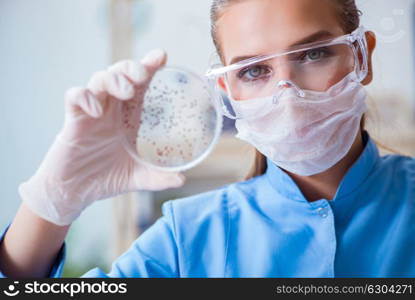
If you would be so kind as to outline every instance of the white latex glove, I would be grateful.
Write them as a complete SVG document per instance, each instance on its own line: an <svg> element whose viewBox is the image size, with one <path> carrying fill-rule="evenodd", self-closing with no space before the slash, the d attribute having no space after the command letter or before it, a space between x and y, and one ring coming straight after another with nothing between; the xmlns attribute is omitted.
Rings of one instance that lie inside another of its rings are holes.
<svg viewBox="0 0 415 300"><path fill-rule="evenodd" d="M133 141L137 134L139 113L141 109L144 94L154 73L166 63L166 53L161 50L153 50L139 63L131 61L123 61L93 75L87 88L72 88L65 95L65 123L35 175L19 186L19 193L25 204L39 216L58 225L68 225L74 221L86 207L96 201L124 193L140 190L159 190L181 186L185 179L182 174L156 171L134 161L123 148L121 138L127 132Z"/></svg>

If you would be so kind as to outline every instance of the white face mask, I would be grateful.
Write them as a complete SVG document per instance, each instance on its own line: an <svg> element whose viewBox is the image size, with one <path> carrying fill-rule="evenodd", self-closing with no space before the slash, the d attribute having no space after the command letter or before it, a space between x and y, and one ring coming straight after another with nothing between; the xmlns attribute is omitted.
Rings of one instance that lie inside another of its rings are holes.
<svg viewBox="0 0 415 300"><path fill-rule="evenodd" d="M356 80L356 74L352 72L339 82L324 92L306 91L306 98L299 97L298 92L293 88L285 88L275 104L274 97L238 101L230 100L238 111L249 111L250 115L257 115L253 118L236 120L235 125L238 131L237 137L251 144L272 161L281 168L293 173L304 176L308 176L320 173L335 165L348 153L359 131L361 119L367 108L365 101L367 95L363 85Z"/></svg>

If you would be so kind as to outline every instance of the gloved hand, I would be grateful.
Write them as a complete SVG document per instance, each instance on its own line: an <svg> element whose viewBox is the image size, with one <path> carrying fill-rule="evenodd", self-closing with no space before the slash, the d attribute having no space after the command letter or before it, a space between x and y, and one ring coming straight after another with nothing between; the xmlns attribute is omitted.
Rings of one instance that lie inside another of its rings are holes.
<svg viewBox="0 0 415 300"><path fill-rule="evenodd" d="M161 50L153 50L139 63L131 61L123 61L112 66L107 70L94 74L86 88L72 88L65 95L65 120L63 128L59 133L35 175L19 186L19 193L23 201L31 210L44 219L61 226L70 224L79 216L84 209L95 201L128 192L139 190L159 190L181 186L185 179L182 174L156 171L134 161L122 146L122 139L125 134L134 141L137 133L139 116L142 106L144 94L154 73L166 63L166 53Z"/></svg>

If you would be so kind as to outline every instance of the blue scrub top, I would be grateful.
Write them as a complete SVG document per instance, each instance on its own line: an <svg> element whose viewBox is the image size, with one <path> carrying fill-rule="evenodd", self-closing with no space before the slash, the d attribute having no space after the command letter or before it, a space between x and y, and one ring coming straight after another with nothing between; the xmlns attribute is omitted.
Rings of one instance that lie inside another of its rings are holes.
<svg viewBox="0 0 415 300"><path fill-rule="evenodd" d="M234 183L215 190L190 197L165 202L162 207L163 215L133 243L127 251L113 262L110 272L106 274L98 268L92 269L81 277L415 277L415 158L396 155L380 156L375 144L365 131L365 149L344 177L333 200L322 199L311 203L306 200L298 187L288 175L269 160L265 174L243 182ZM49 277L61 277L65 256L64 244Z"/></svg>

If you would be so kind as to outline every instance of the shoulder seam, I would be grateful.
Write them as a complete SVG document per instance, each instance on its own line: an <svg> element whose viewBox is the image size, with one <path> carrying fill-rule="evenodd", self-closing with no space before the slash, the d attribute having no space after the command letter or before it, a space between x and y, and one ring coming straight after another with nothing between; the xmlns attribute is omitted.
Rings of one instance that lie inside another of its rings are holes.
<svg viewBox="0 0 415 300"><path fill-rule="evenodd" d="M223 277L227 276L226 275L228 258L228 253L230 234L230 223L231 225L230 219L230 215L228 199L229 198L225 197L226 213L226 219L227 217L226 224L226 238L224 262L224 266Z"/></svg>
<svg viewBox="0 0 415 300"><path fill-rule="evenodd" d="M181 277L180 274L181 276L180 264L178 259L179 255L178 254L179 250L178 243L178 239L176 225L173 207L173 202L172 200L168 200L170 201L166 202L166 206L168 206L170 212L172 225L173 237L176 245L177 253L177 262L176 260L177 265L177 269L179 277Z"/></svg>

